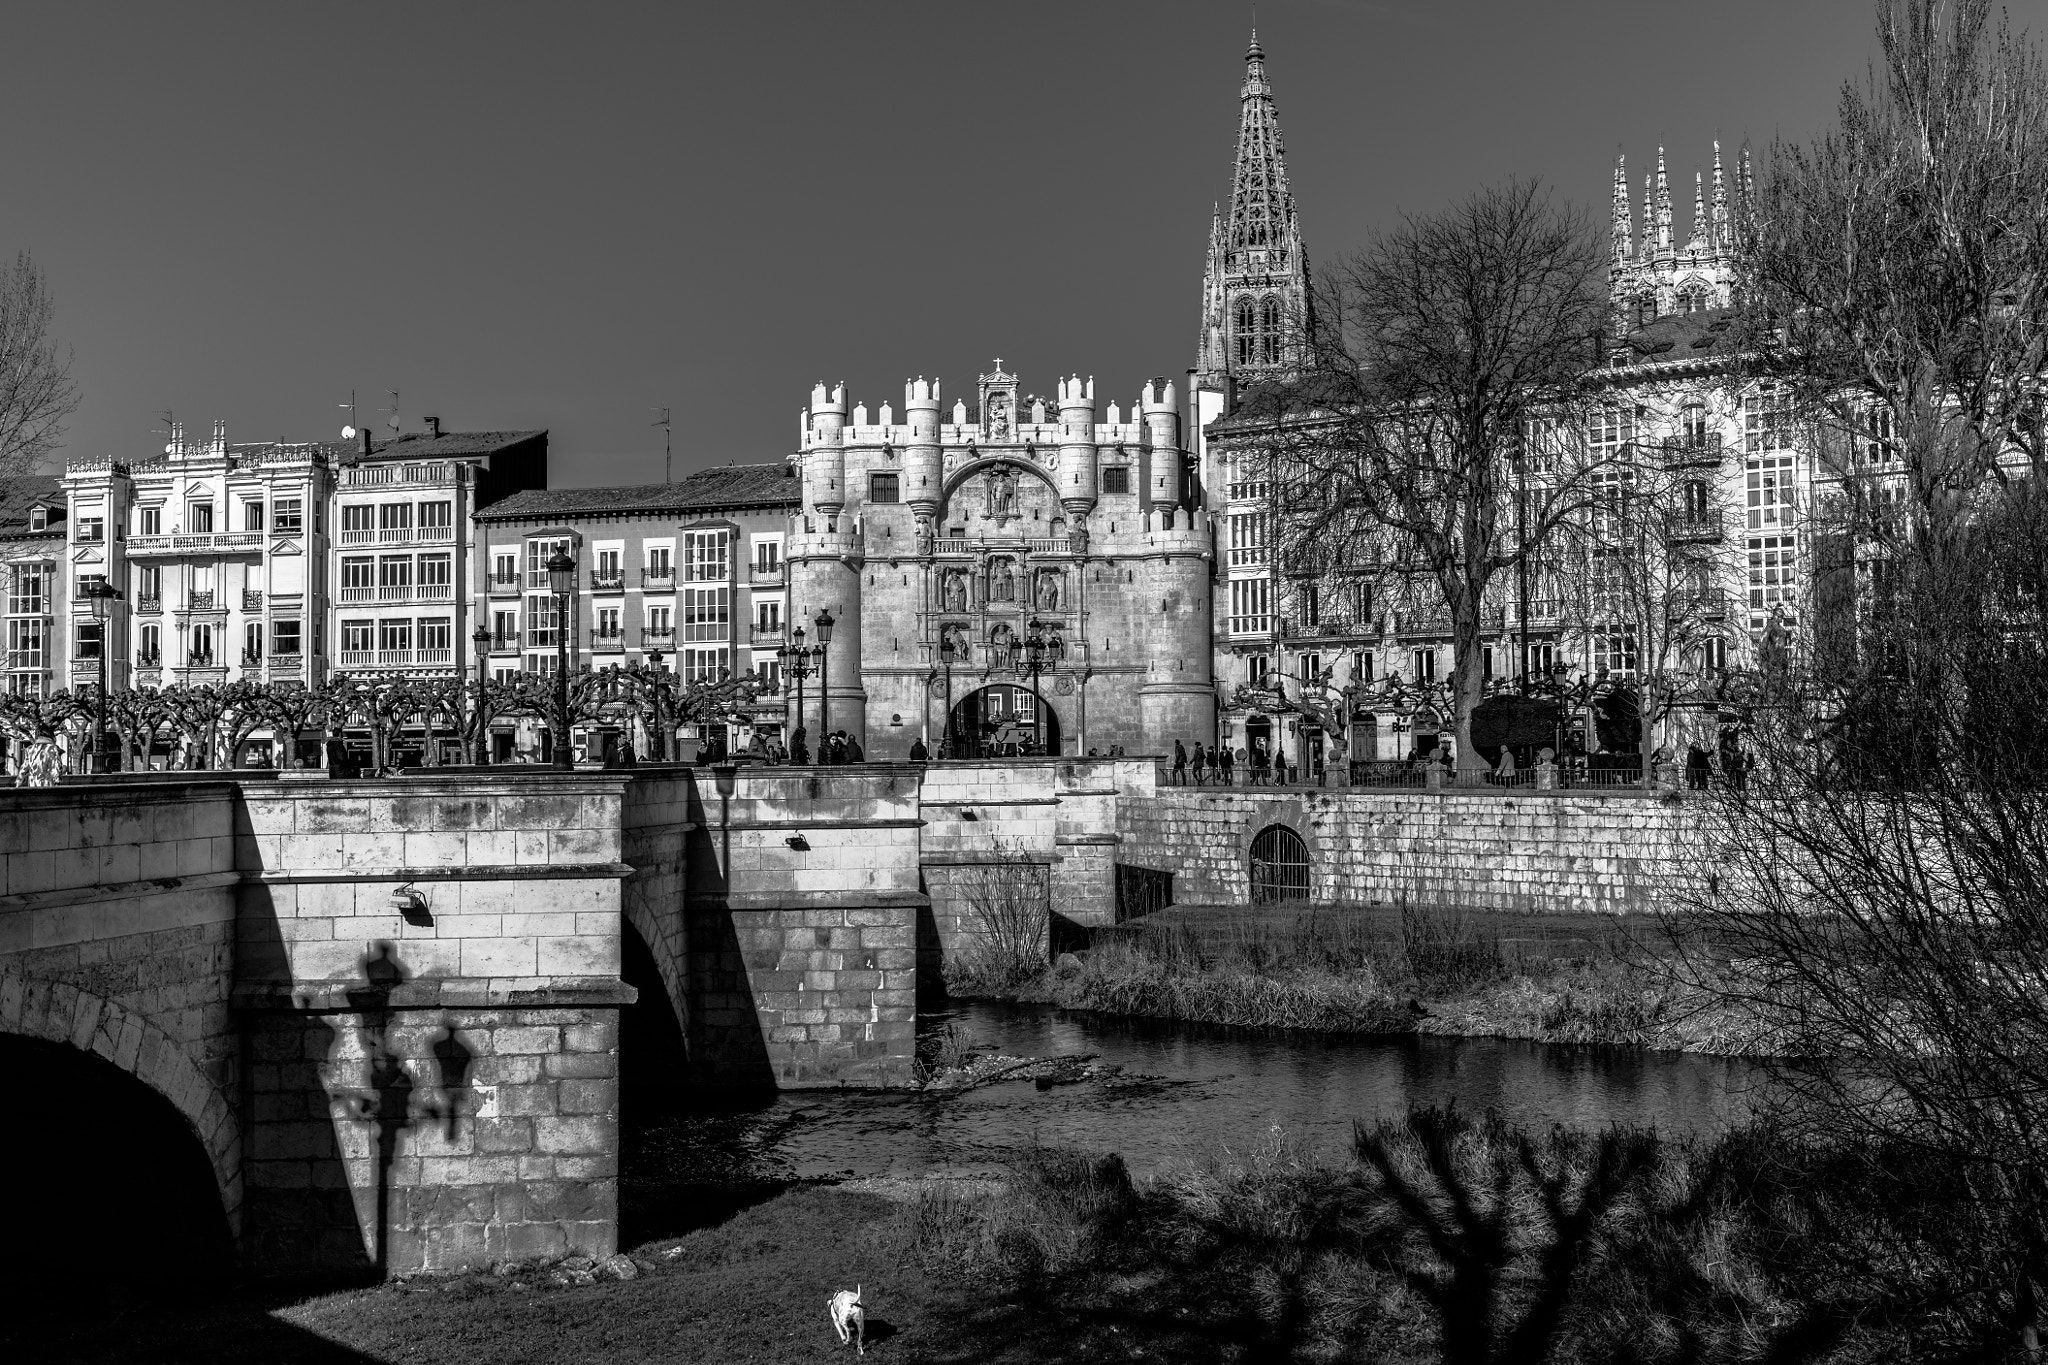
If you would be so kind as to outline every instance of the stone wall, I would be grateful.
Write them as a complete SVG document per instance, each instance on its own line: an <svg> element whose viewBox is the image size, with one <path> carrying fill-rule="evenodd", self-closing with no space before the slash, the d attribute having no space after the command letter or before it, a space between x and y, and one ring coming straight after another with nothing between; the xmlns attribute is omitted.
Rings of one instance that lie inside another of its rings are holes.
<svg viewBox="0 0 2048 1365"><path fill-rule="evenodd" d="M1261 829L1280 824L1302 837L1310 863L1311 899L1321 902L1381 902L1533 912L1623 912L1651 910L1667 897L1678 874L1677 854L1687 824L1683 800L1565 794L1437 794L1156 787L1149 775L1134 776L1116 810L1128 860L1174 873L1176 902L1243 904L1250 900L1250 845Z"/></svg>
<svg viewBox="0 0 2048 1365"><path fill-rule="evenodd" d="M718 791L719 774L703 769L687 771L685 913L691 999L697 1004L688 1034L693 1067L707 1083L732 1086L898 1085L909 1081L914 1053L917 924L928 900L919 889L919 771L907 765L866 765L817 771L743 768L729 774L731 793Z"/></svg>
<svg viewBox="0 0 2048 1365"><path fill-rule="evenodd" d="M184 1117L211 1162L231 1227L239 1227L243 1207L242 1132L232 1100L238 1083L238 1037L228 998L234 945L234 784L190 781L135 788L60 788L0 790L0 1030L95 1052L167 1098Z"/></svg>
<svg viewBox="0 0 2048 1365"><path fill-rule="evenodd" d="M619 982L624 777L525 773L506 777L411 778L401 782L250 784L244 791L236 842L242 863L235 996L250 1035L244 1246L271 1273L362 1267L401 1272L568 1251L608 1255L615 1247L618 1101L617 1011L631 996Z"/></svg>

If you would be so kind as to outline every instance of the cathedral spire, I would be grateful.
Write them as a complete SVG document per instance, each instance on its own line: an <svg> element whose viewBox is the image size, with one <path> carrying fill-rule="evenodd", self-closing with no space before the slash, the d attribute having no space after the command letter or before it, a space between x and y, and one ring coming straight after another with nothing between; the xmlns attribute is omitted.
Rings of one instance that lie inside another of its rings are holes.
<svg viewBox="0 0 2048 1365"><path fill-rule="evenodd" d="M1656 248L1659 255L1668 255L1674 251L1672 206L1666 170L1664 149L1661 145L1658 150L1658 161L1656 173L1657 201L1656 218Z"/></svg>
<svg viewBox="0 0 2048 1365"><path fill-rule="evenodd" d="M1690 249L1703 250L1708 247L1708 222L1705 203L1703 177L1700 172L1695 172L1695 202L1691 234L1688 245Z"/></svg>
<svg viewBox="0 0 2048 1365"><path fill-rule="evenodd" d="M1633 222L1625 169L1625 155L1618 154L1614 174L1612 214L1612 259L1617 266L1626 262L1633 256Z"/></svg>
<svg viewBox="0 0 2048 1365"><path fill-rule="evenodd" d="M1655 240L1655 215L1652 189L1654 176L1646 170L1644 178L1643 205L1643 229L1641 259L1648 260L1654 256Z"/></svg>
<svg viewBox="0 0 2048 1365"><path fill-rule="evenodd" d="M1725 250L1730 244L1727 198L1720 144L1717 138L1714 142L1712 215L1712 243L1715 250Z"/></svg>
<svg viewBox="0 0 2048 1365"><path fill-rule="evenodd" d="M1283 369L1300 354L1299 335L1309 316L1307 265L1285 167L1284 151L1263 49L1254 29L1246 53L1236 157L1227 209L1212 221L1211 248L1204 288L1201 369L1212 375L1228 373L1244 376Z"/></svg>

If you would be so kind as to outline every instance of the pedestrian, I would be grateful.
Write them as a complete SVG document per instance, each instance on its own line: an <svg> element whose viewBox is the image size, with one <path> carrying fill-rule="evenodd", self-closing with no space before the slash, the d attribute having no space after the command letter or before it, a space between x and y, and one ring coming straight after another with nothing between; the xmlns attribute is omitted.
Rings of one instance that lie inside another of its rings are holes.
<svg viewBox="0 0 2048 1365"><path fill-rule="evenodd" d="M767 762L772 765L781 765L787 762L788 756L779 736L771 735L767 742Z"/></svg>
<svg viewBox="0 0 2048 1365"><path fill-rule="evenodd" d="M1513 751L1510 747L1503 745L1495 773L1496 783L1503 786L1514 786L1517 769L1516 759Z"/></svg>
<svg viewBox="0 0 2048 1365"><path fill-rule="evenodd" d="M1198 741L1194 748L1192 757L1193 779L1195 785L1204 785L1204 772L1207 761L1207 755L1202 743Z"/></svg>
<svg viewBox="0 0 2048 1365"><path fill-rule="evenodd" d="M849 734L845 738L845 751L843 761L850 764L864 763L864 752L856 736Z"/></svg>
<svg viewBox="0 0 2048 1365"><path fill-rule="evenodd" d="M1174 746L1172 781L1174 785L1185 785L1188 754L1181 740L1175 739Z"/></svg>
<svg viewBox="0 0 2048 1365"><path fill-rule="evenodd" d="M827 741L828 749L826 762L834 767L845 763L845 736L843 731L834 731L829 736Z"/></svg>
<svg viewBox="0 0 2048 1365"><path fill-rule="evenodd" d="M808 747L806 727L800 725L794 731L791 737L789 747L789 761L795 765L808 765L811 761Z"/></svg>
<svg viewBox="0 0 2048 1365"><path fill-rule="evenodd" d="M1219 783L1227 787L1233 785L1234 768L1233 751L1227 744L1219 744L1217 748L1217 760Z"/></svg>
<svg viewBox="0 0 2048 1365"><path fill-rule="evenodd" d="M909 753L909 761L917 763L927 762L929 758L928 751L921 737L914 740Z"/></svg>
<svg viewBox="0 0 2048 1365"><path fill-rule="evenodd" d="M1270 760L1263 741L1254 741L1250 758L1251 785L1257 786L1266 785L1269 776Z"/></svg>
<svg viewBox="0 0 2048 1365"><path fill-rule="evenodd" d="M1707 752L1696 740L1688 744L1686 762L1687 786L1693 790L1707 790L1712 767Z"/></svg>

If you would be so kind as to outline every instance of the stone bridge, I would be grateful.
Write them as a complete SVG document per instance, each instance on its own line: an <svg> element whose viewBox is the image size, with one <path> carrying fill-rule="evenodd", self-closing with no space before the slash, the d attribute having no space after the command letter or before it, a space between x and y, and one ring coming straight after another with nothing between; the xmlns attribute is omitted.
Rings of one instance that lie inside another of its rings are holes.
<svg viewBox="0 0 2048 1365"><path fill-rule="evenodd" d="M10 1124L9 1170L39 1170L50 1209L34 1219L53 1235L78 1221L78 1189L98 1190L102 1214L181 1228L191 1264L234 1256L257 1273L391 1272L569 1252L609 1254L616 1239L621 1014L643 991L665 1001L686 1042L689 1081L730 1086L893 1085L910 1079L921 944L928 969L969 930L947 880L963 866L999 857L1044 865L1061 910L1084 920L1111 916L1115 764L1043 761L994 769L881 765L834 769L643 769L627 773L474 770L388 781L243 780L201 773L0 792L0 1056L35 1089L34 1121ZM629 985L628 957L652 968Z"/></svg>

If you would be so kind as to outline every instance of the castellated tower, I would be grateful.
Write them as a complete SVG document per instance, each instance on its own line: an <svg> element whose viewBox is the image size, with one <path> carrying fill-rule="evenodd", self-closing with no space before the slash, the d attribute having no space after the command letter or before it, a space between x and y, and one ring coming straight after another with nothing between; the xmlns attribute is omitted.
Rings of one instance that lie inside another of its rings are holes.
<svg viewBox="0 0 2048 1365"><path fill-rule="evenodd" d="M964 756L1037 750L1068 755L1112 749L1158 754L1214 738L1214 701L1208 641L1212 552L1208 517L1188 500L1186 441L1173 384L1154 379L1126 415L1113 400L1099 411L1092 377L1056 379L1051 396L1030 394L1000 362L948 407L937 379L908 381L900 421L885 404L875 420L841 388L814 388L796 454L805 499L787 542L791 617L815 644L818 612L832 611L828 721L821 725L816 675L806 680L804 727L814 747L821 729L855 732L872 759L906 759L914 743Z"/></svg>
<svg viewBox="0 0 2048 1365"><path fill-rule="evenodd" d="M803 503L785 543L791 620L805 627L810 645L822 645L826 652L810 688L814 703L801 718L795 714L795 692L790 690L786 734L803 726L813 754L823 736L839 729L858 736L866 732L866 693L863 683L863 617L860 585L863 557L856 516L849 511L847 452L845 446L847 410L844 383L829 390L822 382L815 385L804 431L801 461ZM825 644L817 621L822 613L832 617L831 640Z"/></svg>

